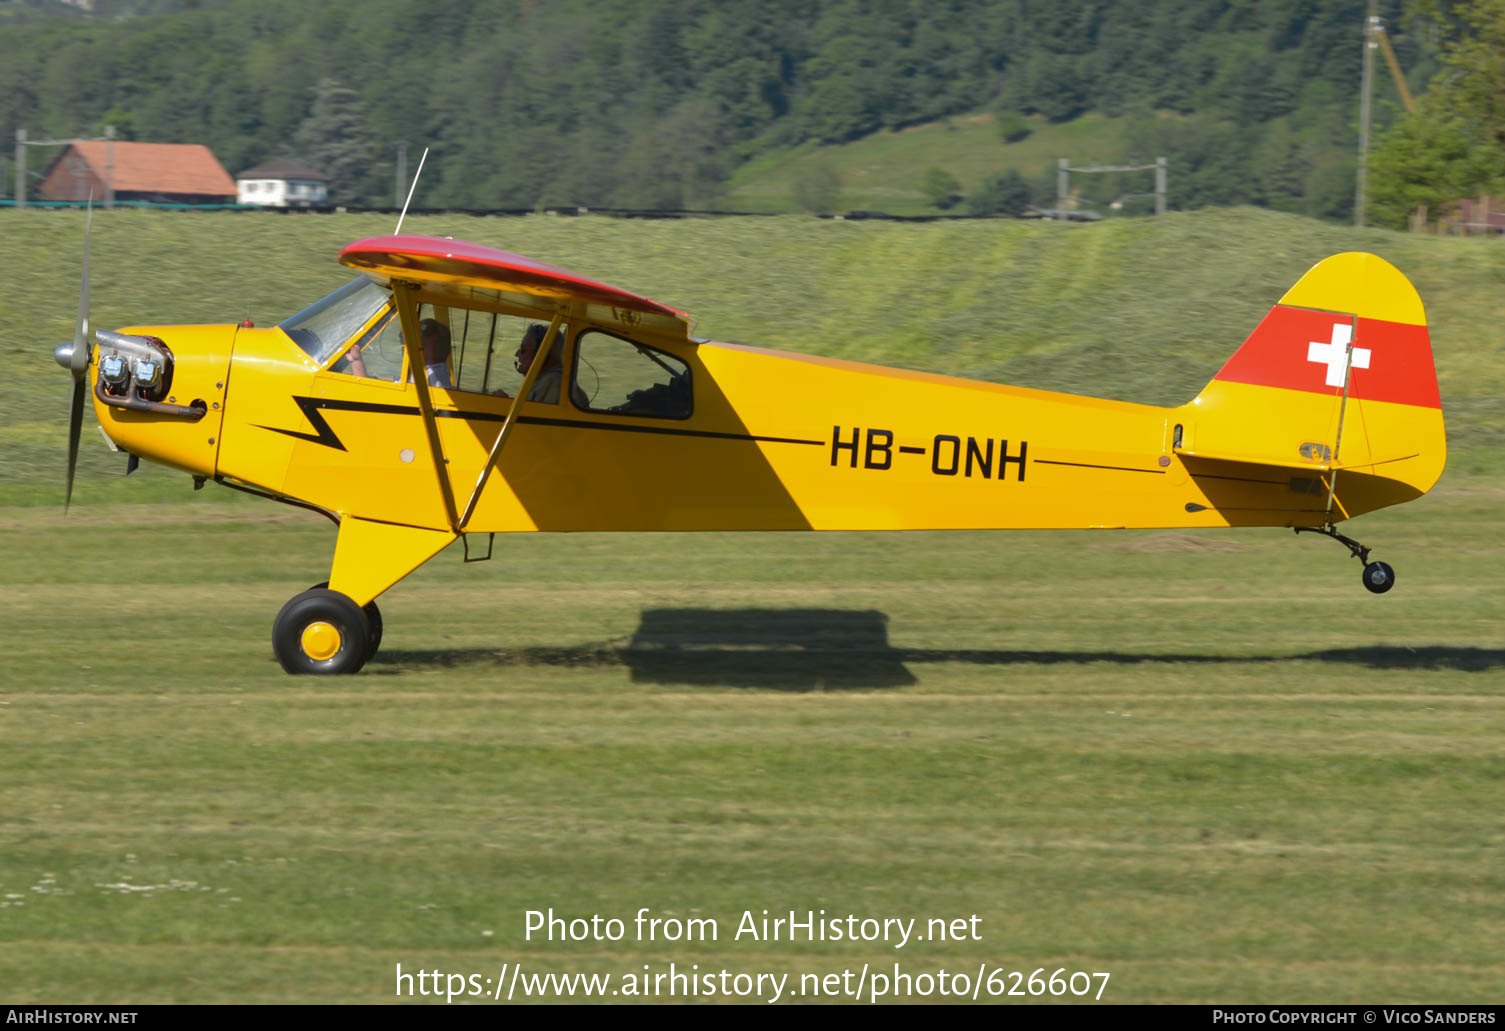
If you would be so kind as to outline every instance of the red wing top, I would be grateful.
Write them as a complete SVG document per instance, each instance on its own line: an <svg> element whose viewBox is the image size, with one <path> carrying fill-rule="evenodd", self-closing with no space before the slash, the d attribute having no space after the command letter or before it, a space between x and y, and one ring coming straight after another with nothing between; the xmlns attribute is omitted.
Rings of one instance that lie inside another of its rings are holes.
<svg viewBox="0 0 1505 1031"><path fill-rule="evenodd" d="M579 301L627 327L647 323L657 331L688 335L693 323L687 314L642 296L523 256L469 242L439 237L404 235L365 238L346 245L339 254L339 262L380 281L402 280L452 284L473 289L540 299Z"/></svg>

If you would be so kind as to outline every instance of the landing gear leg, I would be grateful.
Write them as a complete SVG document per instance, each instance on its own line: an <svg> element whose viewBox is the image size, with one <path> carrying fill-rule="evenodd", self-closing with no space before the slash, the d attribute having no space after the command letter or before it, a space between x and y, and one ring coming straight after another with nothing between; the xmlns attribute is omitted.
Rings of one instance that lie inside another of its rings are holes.
<svg viewBox="0 0 1505 1031"><path fill-rule="evenodd" d="M394 524L384 524L346 515L341 521L330 579L295 597L284 606L274 625L273 642L277 658L288 673L355 673L374 655L382 640L383 619L374 599L455 539L456 533Z"/></svg>
<svg viewBox="0 0 1505 1031"><path fill-rule="evenodd" d="M1348 537L1337 532L1332 524L1327 524L1321 527L1294 527L1295 533L1310 532L1325 535L1345 545L1354 557L1365 563L1362 575L1362 583L1371 593L1382 594L1394 587L1395 579L1394 569L1386 563L1378 561L1369 562L1370 549Z"/></svg>

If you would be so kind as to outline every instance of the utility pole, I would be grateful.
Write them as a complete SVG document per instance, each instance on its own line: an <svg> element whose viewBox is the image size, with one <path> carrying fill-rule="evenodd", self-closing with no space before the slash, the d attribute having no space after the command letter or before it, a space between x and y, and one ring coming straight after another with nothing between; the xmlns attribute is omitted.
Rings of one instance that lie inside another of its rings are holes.
<svg viewBox="0 0 1505 1031"><path fill-rule="evenodd" d="M104 207L108 210L113 210L115 193L114 186L114 160L115 128L112 124L105 127L106 151L105 188Z"/></svg>
<svg viewBox="0 0 1505 1031"><path fill-rule="evenodd" d="M1355 227L1365 227L1367 163L1371 117L1371 98L1374 60L1374 53L1377 47L1374 30L1378 23L1376 8L1377 0L1369 0L1367 13L1364 25L1364 41L1361 92L1361 100L1355 207Z"/></svg>
<svg viewBox="0 0 1505 1031"><path fill-rule="evenodd" d="M1167 206L1167 159L1162 156L1157 158L1155 169L1155 193L1156 215L1165 215Z"/></svg>
<svg viewBox="0 0 1505 1031"><path fill-rule="evenodd" d="M395 183L395 207L399 208L403 207L406 182L407 150L408 145L407 141L398 141L397 146L397 153Z"/></svg>

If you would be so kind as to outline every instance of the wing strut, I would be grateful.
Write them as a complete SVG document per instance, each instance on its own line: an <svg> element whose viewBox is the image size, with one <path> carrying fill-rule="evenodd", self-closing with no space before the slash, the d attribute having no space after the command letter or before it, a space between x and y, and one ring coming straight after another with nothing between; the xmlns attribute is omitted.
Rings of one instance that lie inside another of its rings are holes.
<svg viewBox="0 0 1505 1031"><path fill-rule="evenodd" d="M458 522L455 527L457 531L463 532L473 514L484 486L496 464L500 453L514 426L522 404L529 396L538 377L545 365L547 358L555 344L564 318L562 313L556 312L549 326L545 337L524 377L496 439L478 476L472 493Z"/></svg>
<svg viewBox="0 0 1505 1031"><path fill-rule="evenodd" d="M394 280L391 286L396 297L403 339L425 429L449 524L455 532L459 531L455 501L437 428L435 413L427 380L421 334L417 318L417 305L411 284Z"/></svg>

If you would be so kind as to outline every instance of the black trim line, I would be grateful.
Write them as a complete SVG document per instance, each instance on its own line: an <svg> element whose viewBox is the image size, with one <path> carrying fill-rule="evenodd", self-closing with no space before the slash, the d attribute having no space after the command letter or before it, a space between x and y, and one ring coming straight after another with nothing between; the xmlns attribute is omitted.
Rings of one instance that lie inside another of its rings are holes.
<svg viewBox="0 0 1505 1031"><path fill-rule="evenodd" d="M744 441L785 443L820 446L825 446L825 441L757 435L737 434L715 431L703 431L641 425L592 422L525 416L520 416L518 422L526 424L543 425L559 427L596 429L621 432L630 432Z"/></svg>
<svg viewBox="0 0 1505 1031"><path fill-rule="evenodd" d="M403 415L421 415L420 410L414 406L320 398L293 395L292 398L316 432L312 433L256 424L261 428L342 451L347 450L322 414L321 410ZM604 422L570 420L533 416L520 415L517 421L522 424L742 441L825 446L826 441L759 435L743 434ZM507 418L506 413L441 409L435 409L435 417L481 422L502 422Z"/></svg>
<svg viewBox="0 0 1505 1031"><path fill-rule="evenodd" d="M214 479L217 484L232 489L320 514L331 521L338 527L341 519L329 510L311 503L234 482L218 474Z"/></svg>
<svg viewBox="0 0 1505 1031"><path fill-rule="evenodd" d="M1085 468L1101 469L1119 471L1124 471L1164 475L1167 470L1159 469L1145 469L1133 467L1122 467L1118 466L1071 462L1056 460L1034 459L1035 464L1046 464Z"/></svg>
<svg viewBox="0 0 1505 1031"><path fill-rule="evenodd" d="M1284 487L1289 487L1289 480L1269 480L1213 474L1202 474L1192 473L1192 480L1211 479L1273 485Z"/></svg>

